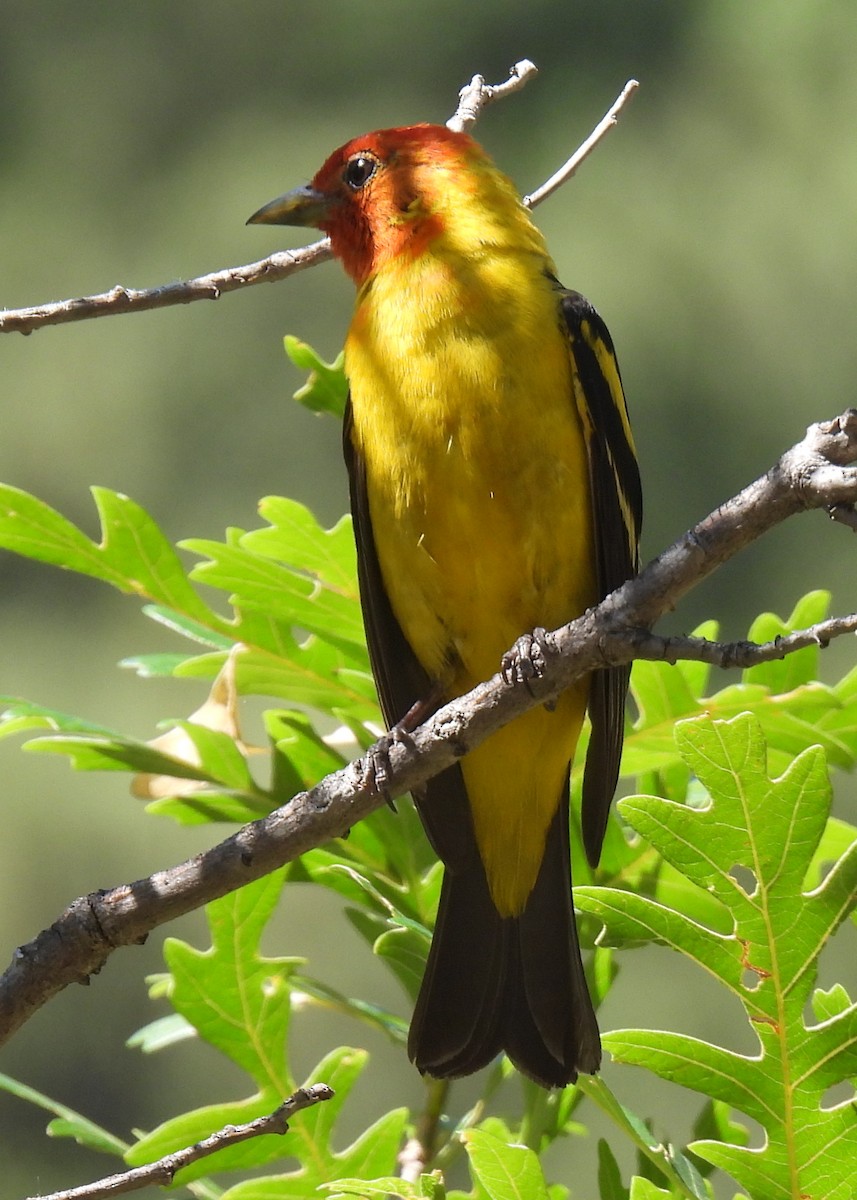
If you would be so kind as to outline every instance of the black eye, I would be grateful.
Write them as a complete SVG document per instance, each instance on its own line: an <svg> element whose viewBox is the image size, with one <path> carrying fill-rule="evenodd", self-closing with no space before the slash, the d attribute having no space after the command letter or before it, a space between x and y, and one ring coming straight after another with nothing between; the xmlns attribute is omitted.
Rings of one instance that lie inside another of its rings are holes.
<svg viewBox="0 0 857 1200"><path fill-rule="evenodd" d="M346 165L343 176L344 181L348 187L355 191L359 190L373 177L378 165L377 160L366 155L358 154L351 158Z"/></svg>

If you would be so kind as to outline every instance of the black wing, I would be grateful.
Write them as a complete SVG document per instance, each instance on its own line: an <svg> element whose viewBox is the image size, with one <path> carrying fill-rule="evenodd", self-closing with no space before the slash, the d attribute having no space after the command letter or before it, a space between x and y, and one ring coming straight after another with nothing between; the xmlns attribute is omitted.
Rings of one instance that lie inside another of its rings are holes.
<svg viewBox="0 0 857 1200"><path fill-rule="evenodd" d="M634 575L638 568L638 545L642 516L642 494L638 467L619 370L610 333L594 307L579 293L560 290L561 311L568 331L575 382L575 398L586 432L595 543L598 597L599 601ZM582 807L582 834L587 857L592 865L598 862L611 803L619 773L630 666L599 670L592 674L588 707L592 729L584 773Z"/></svg>
<svg viewBox="0 0 857 1200"><path fill-rule="evenodd" d="M343 450L349 477L351 507L357 553L359 589L370 660L383 715L388 727L395 725L418 702L426 702L433 694L434 684L410 647L393 612L383 580L372 529L364 460L353 440L353 421L349 398L344 415ZM461 771L455 764L430 781L422 793L414 796L424 826L435 851L448 868L461 870L480 863Z"/></svg>
<svg viewBox="0 0 857 1200"><path fill-rule="evenodd" d="M392 610L382 578L371 523L364 461L353 441L353 422L350 397L346 405L343 424L343 450L349 477L351 507L357 556L359 590L371 665L385 722L391 727L401 720L415 703L426 698L431 690L431 682L405 638Z"/></svg>

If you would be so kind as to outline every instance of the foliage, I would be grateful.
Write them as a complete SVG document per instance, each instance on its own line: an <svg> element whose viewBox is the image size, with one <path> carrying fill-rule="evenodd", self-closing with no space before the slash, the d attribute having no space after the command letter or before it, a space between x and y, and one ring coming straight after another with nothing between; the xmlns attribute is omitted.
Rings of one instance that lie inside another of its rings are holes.
<svg viewBox="0 0 857 1200"><path fill-rule="evenodd" d="M857 1163L857 1127L852 1096L827 1103L827 1094L857 1071L857 1009L841 985L816 989L818 956L853 910L857 893L857 831L831 818L828 767L851 770L857 759L857 667L832 686L819 683L817 647L744 672L742 680L710 693L710 669L698 663L637 663L631 684L639 717L629 729L622 774L640 793L620 801L597 873L574 858L583 940L592 949L592 990L600 1001L614 985L623 952L653 941L683 955L713 978L727 1003L741 1005L758 1050L750 1056L666 1030L611 1030L603 1040L614 1061L639 1066L699 1095L699 1137L684 1149L658 1134L599 1078L549 1094L523 1081L523 1109L513 1117L507 1063L486 1071L481 1101L465 1110L454 1087L427 1091L425 1115L394 1108L370 1124L348 1147L337 1149L337 1123L366 1064L365 1051L344 1047L330 1051L309 1076L333 1086L336 1098L296 1116L287 1135L246 1141L183 1173L194 1195L244 1200L305 1195L561 1199L575 1189L546 1179L541 1153L559 1138L582 1133L594 1105L614 1123L615 1144L599 1144L599 1190L606 1200L714 1196L712 1168L725 1170L756 1200L807 1195L844 1200L850 1195L844 1163ZM22 555L99 579L144 601L144 609L181 647L127 660L142 675L212 680L207 702L148 744L32 701L7 697L0 734L26 734L28 750L65 754L77 770L128 771L153 812L183 823L246 821L279 806L374 739L378 716L363 640L349 522L325 530L295 501L269 497L261 503L262 528L182 543L199 560L188 569L145 510L117 492L94 490L103 533L97 543L44 503L9 486L0 489L0 545ZM357 938L385 964L402 987L406 1015L418 987L439 892L440 872L409 802L403 800L285 868L207 907L211 946L201 951L173 938L165 945L166 973L152 981L152 996L173 1009L134 1038L137 1048L162 1053L186 1035L199 1038L246 1076L246 1094L172 1117L128 1147L81 1116L3 1076L0 1085L56 1113L50 1129L138 1165L190 1143L223 1126L271 1111L298 1084L289 1067L291 1039L306 1007L330 1007L382 1032L398 1047L405 1039L407 1017L337 991L296 958L264 958L259 944L283 891L302 881L339 896ZM434 1123L435 1156L418 1182L398 1178L396 1159L407 1131L439 1105L446 1120ZM337 411L334 370L294 341L289 349L315 372L301 399L316 411ZM828 598L818 591L803 598L786 622L765 614L749 632L764 640L822 619ZM239 698L256 695L279 703L265 712L266 747L249 747L240 735ZM470 1191L444 1191L457 1159L469 1168ZM762 1125L765 1145L753 1149L734 1112ZM638 1166L625 1184L618 1147L631 1147ZM197 583L227 595L229 615L201 595Z"/></svg>
<svg viewBox="0 0 857 1200"><path fill-rule="evenodd" d="M620 802L621 815L692 883L707 890L728 911L731 933L724 935L649 897L605 888L578 889L577 903L604 923L607 940L614 946L651 939L684 953L740 1000L758 1040L758 1052L749 1057L672 1032L612 1031L604 1041L614 1060L640 1066L740 1110L762 1125L768 1138L763 1149L752 1149L731 1139L696 1141L691 1148L702 1158L729 1171L753 1195L777 1200L803 1193L849 1200L853 1182L837 1172L838 1161L857 1161L857 1126L851 1100L822 1108L824 1093L857 1073L857 1009L842 988L813 994L818 956L854 904L857 893L857 839L819 884L804 892L829 814L830 791L822 747L814 745L801 753L778 780L768 779L765 741L757 718L747 712L727 723L703 719L678 724L675 738L683 758L707 794L703 808L652 796L636 796ZM818 1024L807 1026L804 1013L811 998Z"/></svg>

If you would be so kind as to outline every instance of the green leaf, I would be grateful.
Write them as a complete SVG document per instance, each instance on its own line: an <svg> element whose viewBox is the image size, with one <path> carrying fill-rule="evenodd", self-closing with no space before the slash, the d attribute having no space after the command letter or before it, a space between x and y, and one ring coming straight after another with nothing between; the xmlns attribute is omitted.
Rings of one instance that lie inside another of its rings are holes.
<svg viewBox="0 0 857 1200"><path fill-rule="evenodd" d="M268 958L258 953L262 933L277 903L284 881L283 868L206 906L206 913L212 938L212 947L204 953L175 938L168 938L164 947L165 960L172 977L171 1001L175 1009L195 1027L201 1037L230 1058L264 1088L271 1087L276 1095L287 1095L294 1087L282 1057L272 1054L272 1048L284 1046L290 1017L289 977L301 960L290 958Z"/></svg>
<svg viewBox="0 0 857 1200"><path fill-rule="evenodd" d="M222 732L188 721L173 722L171 728L184 730L199 760L198 765L163 751L152 744L133 739L46 707L7 697L0 700L11 703L0 719L0 737L15 733L46 729L52 731L50 735L32 739L24 745L27 751L68 755L73 769L87 771L131 771L139 774L209 785L191 794L154 799L148 806L149 810L168 814L183 824L194 824L216 820L247 821L270 812L277 803L254 783L245 758L233 738ZM177 782L177 793L183 787Z"/></svg>
<svg viewBox="0 0 857 1200"><path fill-rule="evenodd" d="M216 738L211 740L211 752L199 767L159 751L147 743L132 739L95 724L44 706L10 697L0 697L0 702L10 705L0 718L0 737L36 730L52 730L52 735L28 741L27 750L69 755L75 768L81 770L128 770L173 776L184 779L223 782L217 772L222 769L229 781L242 780L246 786L249 776L235 762L233 752L237 753L234 742L227 738L228 748ZM193 738L199 733L201 745L208 747L206 735L213 732L185 721Z"/></svg>
<svg viewBox="0 0 857 1200"><path fill-rule="evenodd" d="M227 794L214 789L206 788L180 795L165 796L150 800L146 804L146 812L154 815L168 817L180 825L188 827L216 823L244 824L270 813L277 805L263 795L255 798L247 794Z"/></svg>
<svg viewBox="0 0 857 1200"><path fill-rule="evenodd" d="M301 791L309 788L327 775L343 768L346 760L320 736L303 712L269 710L264 715L266 730L274 746L273 778L271 790L275 805L281 805Z"/></svg>
<svg viewBox="0 0 857 1200"><path fill-rule="evenodd" d="M823 1093L857 1071L857 1008L837 992L830 1017L816 1027L805 1024L804 1010L813 988L819 953L857 902L857 840L845 851L819 887L808 893L801 889L823 835L831 801L823 753L817 746L803 752L779 779L768 778L765 743L759 722L748 714L726 722L701 719L679 723L675 734L682 757L711 797L706 808L694 808L653 797L636 796L619 802L624 818L696 886L708 890L728 912L734 929L726 938L646 899L613 892L599 906L586 890L578 902L597 909L612 939L654 937L694 959L742 1003L759 1044L759 1053L746 1056L678 1034L636 1030L614 1031L603 1042L616 1060L640 1066L744 1112L764 1126L768 1141L761 1151L732 1142L696 1141L692 1152L735 1176L749 1194L772 1200L819 1194L831 1200L852 1200L838 1164L857 1152L857 1121L851 1104L821 1108Z"/></svg>
<svg viewBox="0 0 857 1200"><path fill-rule="evenodd" d="M376 940L373 949L378 956L388 963L396 976L402 984L411 1000L415 1002L422 982L430 941L427 932L401 927L383 932Z"/></svg>
<svg viewBox="0 0 857 1200"><path fill-rule="evenodd" d="M296 367L310 372L308 380L294 395L295 400L316 413L327 413L342 418L349 389L344 372L344 354L340 353L332 364L325 363L308 344L291 335L286 335L283 340L286 353Z"/></svg>
<svg viewBox="0 0 857 1200"><path fill-rule="evenodd" d="M196 1036L196 1029L183 1017L175 1013L155 1020L142 1027L127 1039L126 1044L129 1048L138 1049L146 1054L156 1052Z"/></svg>
<svg viewBox="0 0 857 1200"><path fill-rule="evenodd" d="M696 1139L711 1139L743 1146L749 1145L750 1135L747 1127L733 1119L731 1107L722 1101L709 1100L703 1107L693 1127L693 1132ZM703 1163L702 1173L707 1176L713 1169L710 1163Z"/></svg>
<svg viewBox="0 0 857 1200"><path fill-rule="evenodd" d="M531 1150L523 1146L508 1144L483 1129L471 1128L463 1132L462 1137L474 1177L482 1187L490 1200L548 1200L548 1191L538 1156Z"/></svg>
<svg viewBox="0 0 857 1200"><path fill-rule="evenodd" d="M229 649L239 641L244 650L235 678L241 693L268 694L330 712L339 710L358 722L377 718L377 704L369 670L357 593L353 540L348 520L340 521L331 531L324 530L306 509L292 501L267 498L261 508L272 524L253 532L228 531L225 542L199 541L188 543L211 558L195 568L195 576L230 592L237 615L230 621L204 604L191 584L177 554L149 515L126 496L101 488L93 490L102 525L102 542L94 542L49 506L17 489L0 486L0 547L99 579L151 602L145 611L170 629L217 652L200 655L144 655L125 661L144 673L210 677L218 672Z"/></svg>
<svg viewBox="0 0 857 1200"><path fill-rule="evenodd" d="M211 615L188 582L177 554L150 516L141 507L124 495L102 488L92 489L101 524L102 541L94 543L47 505L17 489L0 484L0 546L19 554L100 579L123 591L145 596L207 622Z"/></svg>
<svg viewBox="0 0 857 1200"><path fill-rule="evenodd" d="M803 685L812 684L818 679L819 645L812 645L776 660L749 668L743 673L745 682L765 685L773 694L785 694ZM807 628L826 619L829 613L830 595L827 591L816 591L807 594L799 600L790 617L783 621L773 613L761 614L752 624L748 635L749 640L759 643L773 641L796 629Z"/></svg>
<svg viewBox="0 0 857 1200"><path fill-rule="evenodd" d="M324 1184L343 1179L373 1179L394 1174L408 1114L406 1109L397 1109L383 1115L342 1151L334 1151L331 1144L336 1124L344 1105L366 1064L367 1056L364 1052L342 1048L331 1053L314 1071L307 1082L326 1081L335 1091L333 1099L298 1114L290 1124L289 1132L282 1138L281 1157L299 1161L301 1165L297 1170L238 1183L224 1193L222 1200L277 1200L288 1197L294 1200L305 1200Z"/></svg>
<svg viewBox="0 0 857 1200"><path fill-rule="evenodd" d="M73 1109L50 1098L39 1091L5 1074L0 1072L0 1089L22 1100L33 1104L56 1115L46 1129L51 1136L70 1137L86 1148L108 1154L122 1156L127 1148L127 1144Z"/></svg>
<svg viewBox="0 0 857 1200"><path fill-rule="evenodd" d="M812 743L822 744L832 765L851 770L857 765L857 670L832 689L816 681L818 647L810 647L794 655L744 671L741 684L731 684L710 696L705 693L711 669L704 664L637 662L632 669L631 690L640 715L626 738L621 771L625 778L651 772L664 773L683 765L671 732L675 720L705 713L714 718L729 719L743 711L753 711L765 732L772 770L784 771L793 757ZM815 623L826 615L830 597L824 592L812 592L799 601L787 621L769 613L758 619L749 630L751 640L769 640ZM710 622L694 631L696 636L717 637L717 626Z"/></svg>
<svg viewBox="0 0 857 1200"><path fill-rule="evenodd" d="M193 538L182 545L208 559L193 570L192 576L232 593L232 604L242 609L255 609L270 617L348 646L358 666L365 663L364 633L356 580L356 555L350 519L344 517L330 531L321 526L306 507L285 498L269 497L260 502L260 511L270 524L265 528L247 533L232 531L224 542Z"/></svg>
<svg viewBox="0 0 857 1200"><path fill-rule="evenodd" d="M717 933L686 917L681 913L648 897L617 889L581 886L574 889L575 906L603 921L606 931L601 940L602 945L633 947L653 942L689 952L721 979L729 979L736 987L740 981L742 970L742 953L733 936Z"/></svg>
<svg viewBox="0 0 857 1200"><path fill-rule="evenodd" d="M249 532L242 537L241 544L247 549L263 557L298 567L352 598L357 599L357 571L355 542L350 516L342 517L331 529L325 529L305 506L288 498L269 496L259 502L259 514L269 523L269 527Z"/></svg>
<svg viewBox="0 0 857 1200"><path fill-rule="evenodd" d="M657 1187L653 1182L643 1177L635 1176L631 1181L629 1200L655 1200L665 1197L669 1200L675 1196L674 1192Z"/></svg>
<svg viewBox="0 0 857 1200"><path fill-rule="evenodd" d="M293 993L293 1003L300 1008L305 1000L315 1002L318 1006L334 1011L344 1013L382 1032L398 1045L403 1045L407 1042L408 1022L379 1006L363 1000L348 997L326 984L302 974L293 976L293 987L298 990Z"/></svg>
<svg viewBox="0 0 857 1200"><path fill-rule="evenodd" d="M598 1142L598 1189L600 1200L629 1200L629 1190L622 1184L620 1169L609 1144L601 1137Z"/></svg>
<svg viewBox="0 0 857 1200"><path fill-rule="evenodd" d="M850 997L844 987L840 984L836 984L828 990L818 989L813 993L812 1000L813 1013L818 1022L824 1022L838 1017L847 1012L851 1005Z"/></svg>
<svg viewBox="0 0 857 1200"><path fill-rule="evenodd" d="M421 1183L406 1181L397 1176L389 1176L378 1179L369 1180L357 1179L339 1179L334 1183L321 1185L323 1192L334 1200L341 1196L356 1196L365 1198L378 1197L382 1200L386 1197L396 1200L422 1200L427 1195Z"/></svg>
<svg viewBox="0 0 857 1200"><path fill-rule="evenodd" d="M257 1093L247 1100L211 1105L169 1120L136 1143L125 1157L130 1165L140 1165L191 1144L226 1124L251 1120L272 1110L296 1087L283 1054L290 1017L289 977L301 960L262 957L258 943L283 887L283 869L209 904L206 910L213 946L203 953L176 939L168 938L163 949L171 976L170 999L177 1013L193 1026L199 1036L245 1071L257 1085ZM218 1170L267 1161L281 1153L281 1139L272 1135L228 1148L181 1174L184 1181Z"/></svg>
<svg viewBox="0 0 857 1200"><path fill-rule="evenodd" d="M358 927L371 946L386 931L409 927L426 946L438 901L442 869L428 844L412 801L404 798L397 802L397 813L388 808L380 809L351 829L349 836L307 853L289 867L289 879L318 883L345 898L350 906L366 910L380 920L370 928L366 924Z"/></svg>
<svg viewBox="0 0 857 1200"><path fill-rule="evenodd" d="M222 731L188 720L170 722L170 728L183 730L192 744L199 758L200 763L207 776L219 785L234 791L261 795L249 770L247 759L232 736Z"/></svg>
<svg viewBox="0 0 857 1200"><path fill-rule="evenodd" d="M353 654L364 645L363 621L357 598L323 585L319 577L298 571L246 549L243 544L233 545L208 539L186 539L181 546L207 559L192 569L192 578L230 593L230 603L243 610L256 609L267 618L282 622L287 626L295 626L341 645L346 644Z"/></svg>
<svg viewBox="0 0 857 1200"><path fill-rule="evenodd" d="M108 738L115 736L113 731L102 725L38 704L13 696L0 696L0 704L8 706L0 716L0 738L33 730L49 730L57 732L77 733Z"/></svg>
<svg viewBox="0 0 857 1200"><path fill-rule="evenodd" d="M189 639L213 649L222 649L228 651L233 646L233 639L212 630L200 622L189 618L184 614L157 604L148 604L143 606L143 613L157 623Z"/></svg>
<svg viewBox="0 0 857 1200"><path fill-rule="evenodd" d="M140 1165L203 1138L227 1124L244 1122L272 1111L297 1086L289 1068L287 1045L293 989L302 983L293 974L301 961L291 958L269 958L260 954L259 943L282 890L285 868L206 906L212 941L210 949L201 952L176 939L168 939L164 952L171 974L167 993L177 1013L196 1030L198 1036L244 1071L257 1086L254 1094L243 1100L215 1103L173 1118L140 1140L125 1156L130 1165ZM367 1055L342 1047L324 1058L306 1082L325 1082L336 1092L333 1099L296 1115L285 1135L260 1137L223 1150L182 1172L176 1181L187 1184L207 1173L256 1167L280 1159L298 1160L300 1169L234 1186L227 1194L231 1200L278 1196L305 1197L321 1184L343 1177L374 1177L393 1173L407 1115L405 1109L386 1113L341 1153L330 1145L334 1127L349 1094L364 1069Z"/></svg>
<svg viewBox="0 0 857 1200"><path fill-rule="evenodd" d="M155 652L151 653L131 655L119 660L119 666L133 671L142 678L166 678L175 676L190 657L186 654L178 653Z"/></svg>
<svg viewBox="0 0 857 1200"><path fill-rule="evenodd" d="M385 961L404 988L411 1001L415 1001L421 984L430 942L430 935L428 931L419 927L397 923L395 917L383 916L361 909L346 908L346 915L352 924L371 946L374 953Z"/></svg>
<svg viewBox="0 0 857 1200"><path fill-rule="evenodd" d="M600 1077L579 1076L576 1088L606 1113L637 1149L642 1162L651 1164L664 1179L672 1186L674 1194L692 1200L710 1200L710 1190L689 1158L675 1147L658 1141L642 1119L620 1102Z"/></svg>
<svg viewBox="0 0 857 1200"><path fill-rule="evenodd" d="M300 643L284 625L269 620L262 615L249 612L243 616L239 632L244 648L236 663L236 685L241 695L262 695L276 697L290 704L305 704L321 711L334 713L340 710L361 721L380 720L374 688L368 670L363 674L353 670L353 656L341 647L311 637ZM177 668L179 677L212 678L222 667L227 655L220 653L194 657Z"/></svg>

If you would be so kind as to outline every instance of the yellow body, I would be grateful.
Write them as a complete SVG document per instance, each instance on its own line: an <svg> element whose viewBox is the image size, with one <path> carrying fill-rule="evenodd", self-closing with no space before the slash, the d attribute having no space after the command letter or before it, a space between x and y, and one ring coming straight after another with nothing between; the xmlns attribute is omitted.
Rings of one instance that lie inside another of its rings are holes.
<svg viewBox="0 0 857 1200"><path fill-rule="evenodd" d="M384 718L392 725L415 710L461 694L495 673L516 639L539 626L555 628L634 575L642 507L639 474L610 333L585 297L559 286L544 243L512 186L469 135L429 124L383 129L353 139L332 153L310 183L269 202L250 219L255 223L316 225L329 235L333 251L359 289L345 350L351 395L344 436L367 638ZM566 780L587 706L592 723L582 789L581 836L589 862L597 862L619 769L628 669L614 666L564 692L552 712L540 706L512 723L430 782L417 798L420 817L445 866L434 934L408 1037L408 1054L420 1071L443 1079L472 1074L504 1051L523 1073L545 1088L562 1087L599 1068L601 1052L597 1022L585 978L572 906Z"/></svg>
<svg viewBox="0 0 857 1200"><path fill-rule="evenodd" d="M356 444L365 462L372 529L387 593L404 635L430 677L441 681L447 699L461 694L498 671L502 655L521 634L538 626L553 628L583 612L595 599L595 569L584 428L577 409L567 333L561 328L556 293L545 271L553 269L542 240L504 178L493 170L455 197L455 220L442 222L436 235L415 255L399 254L385 261L361 288L346 346ZM547 829L559 803L585 710L588 684L584 681L562 697L553 712L539 707L488 739L461 763L492 899L501 916L518 916L533 888L543 855Z"/></svg>

